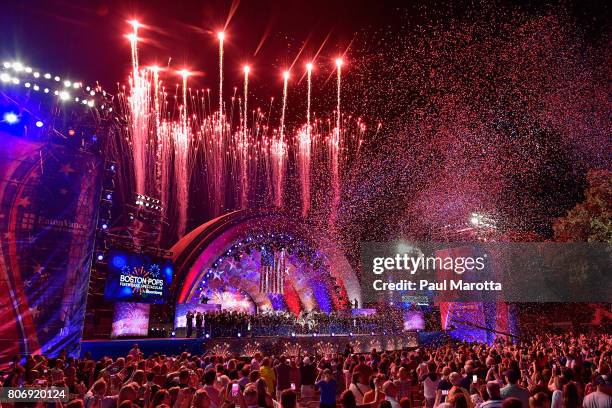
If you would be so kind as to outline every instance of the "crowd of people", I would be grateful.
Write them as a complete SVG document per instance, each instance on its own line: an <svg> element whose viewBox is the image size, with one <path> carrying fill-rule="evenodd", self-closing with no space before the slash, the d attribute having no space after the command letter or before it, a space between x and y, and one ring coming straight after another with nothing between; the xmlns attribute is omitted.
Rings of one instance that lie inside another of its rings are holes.
<svg viewBox="0 0 612 408"><path fill-rule="evenodd" d="M186 316L186 337L201 337L206 334L212 337L235 337L239 333L243 336L285 336L315 333L321 334L344 333L364 334L377 333L399 334L403 328L402 317L400 313L375 314L353 316L350 311L326 313L318 311L302 312L298 315L283 311L275 311L252 314L242 312L225 310L206 313L189 311Z"/></svg>
<svg viewBox="0 0 612 408"><path fill-rule="evenodd" d="M136 344L125 357L93 359L88 355L76 360L63 354L55 358L47 358L41 355L29 356L23 361L15 360L2 379L3 386L67 386L72 400L65 405L71 408L295 408L299 406L307 408L418 408L610 408L612 403L611 387L612 334L576 335L569 333L561 335L540 335L530 340L513 343L506 339L498 339L493 345L450 342L440 346L388 352L374 350L365 354L352 354L350 349L334 355L273 356L257 352L253 357L180 354L173 356L155 353L145 357Z"/></svg>

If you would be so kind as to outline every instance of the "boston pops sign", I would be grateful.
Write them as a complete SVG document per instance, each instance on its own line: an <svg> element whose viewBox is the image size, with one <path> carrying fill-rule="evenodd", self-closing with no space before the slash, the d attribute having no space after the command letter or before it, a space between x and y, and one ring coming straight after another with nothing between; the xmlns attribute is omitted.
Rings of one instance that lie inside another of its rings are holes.
<svg viewBox="0 0 612 408"><path fill-rule="evenodd" d="M155 295L162 296L164 292L164 279L160 278L159 266L155 264L151 265L149 270L146 270L144 266L136 267L130 270L129 266L124 267L119 277L120 286L130 288L133 290L134 294L145 295Z"/></svg>

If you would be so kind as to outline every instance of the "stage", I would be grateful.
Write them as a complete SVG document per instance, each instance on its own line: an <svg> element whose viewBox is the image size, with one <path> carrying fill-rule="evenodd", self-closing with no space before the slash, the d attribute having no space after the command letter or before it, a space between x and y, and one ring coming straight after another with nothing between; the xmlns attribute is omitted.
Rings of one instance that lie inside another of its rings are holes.
<svg viewBox="0 0 612 408"><path fill-rule="evenodd" d="M336 352L343 352L349 342L352 346L355 353L362 353L369 352L374 349L387 351L418 347L423 334L414 331L395 336L383 335L316 335L277 336L263 337L222 337L210 339L182 338L138 338L107 340L93 340L83 341L81 347L81 356L88 352L92 353L92 358L97 359L106 356L114 358L127 355L134 344L138 344L145 357L155 352L162 354L178 354L184 351L194 354L238 354L242 356L251 356L253 350L259 350L265 353L284 354L282 353L294 354L298 345L303 353L319 353L326 354Z"/></svg>

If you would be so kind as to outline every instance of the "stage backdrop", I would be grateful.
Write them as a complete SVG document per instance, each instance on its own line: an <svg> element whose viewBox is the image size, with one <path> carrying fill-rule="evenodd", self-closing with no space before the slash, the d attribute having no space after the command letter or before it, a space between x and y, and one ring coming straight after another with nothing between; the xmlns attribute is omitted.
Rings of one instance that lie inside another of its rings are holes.
<svg viewBox="0 0 612 408"><path fill-rule="evenodd" d="M40 353L57 355L63 348L73 355L77 355L81 339L99 198L100 160L92 155L60 146L29 141L0 133L0 294L0 308L2 315L0 322L0 366L4 366L15 356Z"/></svg>

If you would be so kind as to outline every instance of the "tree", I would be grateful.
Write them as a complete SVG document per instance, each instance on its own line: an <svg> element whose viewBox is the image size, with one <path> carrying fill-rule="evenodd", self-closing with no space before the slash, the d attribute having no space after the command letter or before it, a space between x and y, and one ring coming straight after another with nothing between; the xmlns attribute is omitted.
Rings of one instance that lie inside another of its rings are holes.
<svg viewBox="0 0 612 408"><path fill-rule="evenodd" d="M566 216L555 220L553 227L555 241L566 242L603 242L612 243L612 172L608 170L590 170L587 175L588 187L585 192L585 200L569 210Z"/></svg>

